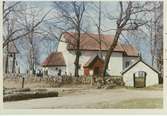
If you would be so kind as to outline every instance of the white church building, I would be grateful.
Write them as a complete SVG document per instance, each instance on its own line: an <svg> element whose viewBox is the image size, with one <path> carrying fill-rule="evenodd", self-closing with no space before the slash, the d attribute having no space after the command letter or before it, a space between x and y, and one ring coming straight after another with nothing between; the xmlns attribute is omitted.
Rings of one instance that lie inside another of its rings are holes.
<svg viewBox="0 0 167 116"><path fill-rule="evenodd" d="M101 35L101 49L100 51L99 39L98 34L88 33L81 33L80 40L80 47L81 55L79 61L80 68L79 71L79 75L83 75L87 76L90 75L90 71L93 71L94 76L95 75L100 75L102 71L104 64L104 58L106 54L109 47L113 41L113 36L109 35ZM49 55L44 61L42 65L43 65L45 71L47 71L48 75L65 75L63 74L70 75L74 75L75 67L74 63L76 55L75 56L76 46L76 40L74 39L77 34L73 32L67 32L65 33L64 33L58 46L57 52L54 52ZM122 76L127 74L122 73L122 72L133 64L138 61L139 57L139 53L138 51L133 45L118 43L111 56L110 59L108 67L107 74L111 76ZM158 84L157 80L158 80L157 72L156 71L155 78L155 82L151 83L152 85L157 84ZM141 67L140 66L138 70L136 69L135 71L143 71ZM150 67L145 69L149 70L153 70ZM127 77L125 78L126 82L128 82Z"/></svg>

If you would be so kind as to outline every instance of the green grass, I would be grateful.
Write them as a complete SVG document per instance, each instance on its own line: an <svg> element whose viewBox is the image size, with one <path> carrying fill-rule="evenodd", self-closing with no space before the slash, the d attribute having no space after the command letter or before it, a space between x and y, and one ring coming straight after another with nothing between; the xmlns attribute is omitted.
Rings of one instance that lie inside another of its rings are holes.
<svg viewBox="0 0 167 116"><path fill-rule="evenodd" d="M158 84L160 85L148 86L150 87L139 88L129 87L125 87L126 89L139 90L163 90L163 84Z"/></svg>
<svg viewBox="0 0 167 116"><path fill-rule="evenodd" d="M135 109L135 108L139 109L148 108L158 108L158 109L163 107L163 99L157 98L155 99L137 99L124 101L114 105L115 108L128 109L126 108L130 109L128 108L132 109L131 108Z"/></svg>
<svg viewBox="0 0 167 116"><path fill-rule="evenodd" d="M151 108L156 109L164 108L163 107L163 99L161 98L153 98L155 99L150 98L148 99L136 99L124 101L114 104L113 104L109 102L103 102L97 103L95 107L98 109L100 108L101 109L106 109L104 108L108 109L106 108L110 109L108 108L113 109L111 108L116 109L153 109Z"/></svg>

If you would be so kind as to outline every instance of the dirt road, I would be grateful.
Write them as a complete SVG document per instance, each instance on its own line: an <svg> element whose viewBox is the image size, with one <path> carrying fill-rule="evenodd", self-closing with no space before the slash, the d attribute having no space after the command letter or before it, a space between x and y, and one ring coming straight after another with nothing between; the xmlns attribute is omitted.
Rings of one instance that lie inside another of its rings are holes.
<svg viewBox="0 0 167 116"><path fill-rule="evenodd" d="M109 90L101 89L89 89L77 91L73 93L66 95L58 97L50 98L46 98L29 100L10 102L5 102L4 105L4 109L41 109L45 108L49 109L56 108L56 109L61 108L94 108L93 105L101 102L109 102L113 104L126 100L134 99L153 98L162 98L163 94L161 90L137 90L121 88L122 89L113 89Z"/></svg>

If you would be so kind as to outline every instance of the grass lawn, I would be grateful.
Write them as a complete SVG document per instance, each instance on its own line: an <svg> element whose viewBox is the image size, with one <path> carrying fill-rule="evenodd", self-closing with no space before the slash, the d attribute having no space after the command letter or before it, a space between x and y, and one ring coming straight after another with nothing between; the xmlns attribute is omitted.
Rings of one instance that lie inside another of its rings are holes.
<svg viewBox="0 0 167 116"><path fill-rule="evenodd" d="M105 108L109 108L124 109L143 109L147 108L150 109L148 108L158 109L163 108L163 99L161 98L150 99L152 98L148 99L136 99L124 101L114 104L112 104L108 102L101 102L97 104L96 103L96 107L101 109L102 107L102 109Z"/></svg>
<svg viewBox="0 0 167 116"><path fill-rule="evenodd" d="M160 84L152 86L142 88L138 88L130 87L125 87L126 89L139 90L163 90L163 84Z"/></svg>
<svg viewBox="0 0 167 116"><path fill-rule="evenodd" d="M157 98L155 99L137 99L125 101L119 103L114 105L115 108L120 108L124 109L131 108L141 108L139 109L148 108L162 108L163 106L163 99Z"/></svg>

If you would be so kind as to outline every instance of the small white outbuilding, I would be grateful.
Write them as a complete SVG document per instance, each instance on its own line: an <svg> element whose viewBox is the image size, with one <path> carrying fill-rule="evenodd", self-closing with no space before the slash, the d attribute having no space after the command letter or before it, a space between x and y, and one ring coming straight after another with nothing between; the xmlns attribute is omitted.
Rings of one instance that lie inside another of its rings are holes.
<svg viewBox="0 0 167 116"><path fill-rule="evenodd" d="M125 84L125 86L136 87L137 87L136 85L137 81L135 80L143 80L143 87L146 87L159 84L159 76L160 72L156 70L152 67L146 63L141 59L138 60L124 70L122 72L123 80Z"/></svg>
<svg viewBox="0 0 167 116"><path fill-rule="evenodd" d="M63 54L60 52L52 52L44 61L42 65L43 66L43 70L45 75L54 76L59 76L66 75L66 62L65 62Z"/></svg>

